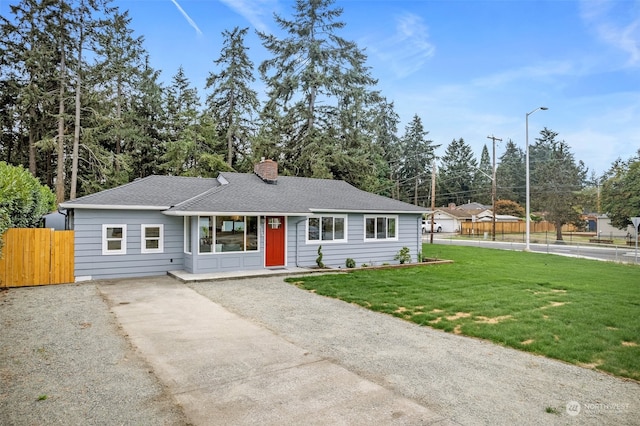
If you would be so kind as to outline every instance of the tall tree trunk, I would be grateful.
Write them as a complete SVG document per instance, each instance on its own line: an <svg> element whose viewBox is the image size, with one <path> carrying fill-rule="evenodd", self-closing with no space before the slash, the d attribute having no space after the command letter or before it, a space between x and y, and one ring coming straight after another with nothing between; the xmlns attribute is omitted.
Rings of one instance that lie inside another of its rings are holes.
<svg viewBox="0 0 640 426"><path fill-rule="evenodd" d="M59 82L60 86L59 97L58 139L57 142L57 173L55 187L56 185L56 199L57 203L63 202L65 198L64 173L64 116L65 108L64 104L65 84L64 77L66 72L65 63L64 49L61 47L60 74Z"/></svg>
<svg viewBox="0 0 640 426"><path fill-rule="evenodd" d="M227 163L229 167L231 167L233 158L233 131L234 127L233 118L234 117L233 113L235 109L235 104L233 95L232 93L230 103L230 122L228 123L227 138Z"/></svg>
<svg viewBox="0 0 640 426"><path fill-rule="evenodd" d="M316 98L317 88L313 87L312 86L308 107L308 112L309 116L308 117L307 124L308 128L307 131L310 132L314 125L315 102Z"/></svg>
<svg viewBox="0 0 640 426"><path fill-rule="evenodd" d="M116 135L116 139L115 154L116 152L115 161L115 170L117 174L120 170L120 166L119 161L121 150L121 114L122 109L121 104L122 84L119 76L117 83L116 114L116 124L117 128Z"/></svg>
<svg viewBox="0 0 640 426"><path fill-rule="evenodd" d="M555 223L556 229L556 240L559 241L563 241L562 230L563 223L561 222L557 222Z"/></svg>
<svg viewBox="0 0 640 426"><path fill-rule="evenodd" d="M78 53L78 60L76 80L75 109L74 137L73 141L72 158L71 180L70 195L70 199L72 200L76 198L77 186L78 162L79 148L81 117L81 79L82 59L82 55L84 36L84 32L81 25L80 27L80 35Z"/></svg>
<svg viewBox="0 0 640 426"><path fill-rule="evenodd" d="M36 117L35 108L31 106L29 114L30 115L29 124L28 142L29 158L29 170L35 178L37 173L36 150L34 132L35 125L34 121L34 117Z"/></svg>

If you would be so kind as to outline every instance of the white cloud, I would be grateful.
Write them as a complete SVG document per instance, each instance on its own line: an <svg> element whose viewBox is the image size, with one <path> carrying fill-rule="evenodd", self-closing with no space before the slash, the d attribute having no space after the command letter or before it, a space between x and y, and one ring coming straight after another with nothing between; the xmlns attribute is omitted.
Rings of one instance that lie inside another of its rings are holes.
<svg viewBox="0 0 640 426"><path fill-rule="evenodd" d="M223 3L243 17L257 30L263 32L268 32L268 26L265 22L266 19L271 20L273 14L277 9L277 0L219 0Z"/></svg>
<svg viewBox="0 0 640 426"><path fill-rule="evenodd" d="M478 78L472 81L475 86L487 88L496 87L501 87L507 84L524 80L548 80L554 77L569 75L575 71L571 63L563 61L557 61L553 62L548 62L533 66L528 66L509 70Z"/></svg>
<svg viewBox="0 0 640 426"><path fill-rule="evenodd" d="M640 66L640 1L624 1L624 2L608 0L583 0L581 4L581 16L584 21L595 33L600 40L628 54L628 65L635 66Z"/></svg>
<svg viewBox="0 0 640 426"><path fill-rule="evenodd" d="M414 73L420 69L428 59L434 55L435 51L435 47L429 40L427 26L422 18L416 14L406 13L396 18L395 34L383 41L371 41L367 43L369 51L378 57L383 63L387 64L398 77L402 78Z"/></svg>

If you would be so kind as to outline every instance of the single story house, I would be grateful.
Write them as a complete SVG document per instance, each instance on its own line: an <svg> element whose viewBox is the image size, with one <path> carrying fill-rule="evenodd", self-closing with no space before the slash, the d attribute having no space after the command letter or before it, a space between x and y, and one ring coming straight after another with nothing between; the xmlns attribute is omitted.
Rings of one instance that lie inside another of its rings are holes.
<svg viewBox="0 0 640 426"><path fill-rule="evenodd" d="M412 259L416 260L421 247L421 218L426 209L360 190L343 181L284 176L278 176L277 163L271 160L263 160L255 166L254 173L222 173L216 178L149 176L121 186L62 203L61 207L67 209L69 227L75 231L75 275L78 280L160 275L172 270L181 270L195 274L292 266L314 267L321 246L323 264L334 268L345 267L346 258L354 259L357 264L379 265L385 263L398 263L393 258L405 246L409 248Z"/></svg>
<svg viewBox="0 0 640 426"><path fill-rule="evenodd" d="M463 210L453 207L444 207L435 210L434 213L435 221L442 225L442 231L451 233L456 232L460 232L462 222L472 222L476 216L484 212L485 210L478 209L472 210Z"/></svg>

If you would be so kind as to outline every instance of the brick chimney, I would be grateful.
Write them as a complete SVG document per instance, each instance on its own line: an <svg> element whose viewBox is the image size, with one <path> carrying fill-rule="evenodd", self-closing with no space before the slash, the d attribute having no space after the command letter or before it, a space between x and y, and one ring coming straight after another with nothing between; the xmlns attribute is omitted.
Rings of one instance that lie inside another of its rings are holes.
<svg viewBox="0 0 640 426"><path fill-rule="evenodd" d="M265 160L263 157L260 163L254 165L254 173L259 177L266 183L271 184L277 184L278 172L278 167L277 162L270 159Z"/></svg>

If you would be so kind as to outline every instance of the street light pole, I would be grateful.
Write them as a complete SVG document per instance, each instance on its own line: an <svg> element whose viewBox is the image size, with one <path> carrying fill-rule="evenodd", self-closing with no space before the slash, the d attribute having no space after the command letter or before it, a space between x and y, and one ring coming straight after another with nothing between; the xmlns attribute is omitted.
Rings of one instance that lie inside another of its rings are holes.
<svg viewBox="0 0 640 426"><path fill-rule="evenodd" d="M547 107L539 107L526 114L526 240L525 251L530 251L530 157L528 123L529 116L539 110L547 110Z"/></svg>

